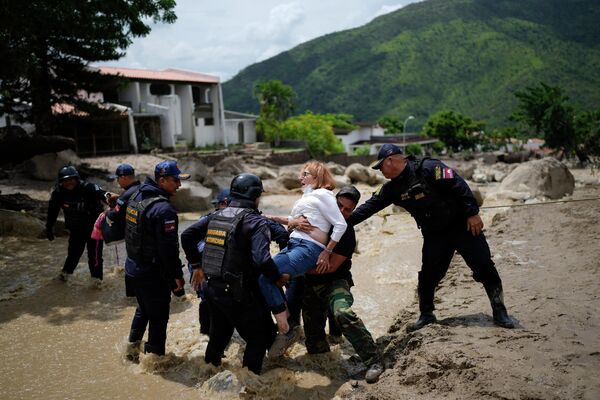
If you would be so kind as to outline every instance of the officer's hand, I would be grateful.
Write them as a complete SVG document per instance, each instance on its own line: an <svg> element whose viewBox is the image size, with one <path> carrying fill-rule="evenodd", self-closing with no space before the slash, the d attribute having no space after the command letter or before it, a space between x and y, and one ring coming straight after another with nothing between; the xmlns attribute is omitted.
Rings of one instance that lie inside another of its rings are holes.
<svg viewBox="0 0 600 400"><path fill-rule="evenodd" d="M193 270L191 280L191 285L194 290L197 291L200 289L201 283L205 280L205 276L204 272L202 268L197 268Z"/></svg>
<svg viewBox="0 0 600 400"><path fill-rule="evenodd" d="M302 215L302 216L299 217L288 222L288 228L292 230L297 230L308 233L309 233L316 228L315 227L311 225L306 217Z"/></svg>
<svg viewBox="0 0 600 400"><path fill-rule="evenodd" d="M53 241L55 238L55 234L54 236L53 229L48 227L47 227L45 231L46 238L50 241Z"/></svg>
<svg viewBox="0 0 600 400"><path fill-rule="evenodd" d="M114 208L116 206L119 195L111 193L110 195L111 196L107 198L107 202L110 208Z"/></svg>
<svg viewBox="0 0 600 400"><path fill-rule="evenodd" d="M473 236L477 236L478 235L482 232L484 225L482 220L480 216L478 215L474 215L467 218L467 230L471 232Z"/></svg>
<svg viewBox="0 0 600 400"><path fill-rule="evenodd" d="M276 285L280 288L286 285L290 280L290 275L288 274L282 274L278 280L276 281Z"/></svg>
<svg viewBox="0 0 600 400"><path fill-rule="evenodd" d="M329 260L331 252L330 254L327 250L323 250L319 256L317 261L316 270L318 274L324 273L328 271L329 267L330 260Z"/></svg>

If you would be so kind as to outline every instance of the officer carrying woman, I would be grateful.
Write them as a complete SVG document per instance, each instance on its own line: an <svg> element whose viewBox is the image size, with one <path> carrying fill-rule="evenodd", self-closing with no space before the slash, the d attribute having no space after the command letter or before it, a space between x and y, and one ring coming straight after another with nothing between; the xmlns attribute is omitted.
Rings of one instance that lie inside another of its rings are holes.
<svg viewBox="0 0 600 400"><path fill-rule="evenodd" d="M233 178L230 188L230 201L228 207L210 214L207 218L203 218L187 229L182 236L182 243L188 260L192 265L192 287L197 290L203 280L207 280L206 295L211 312L209 340L205 355L205 361L216 366L220 365L223 353L236 329L246 343L243 359L243 365L258 375L261 371L264 357L275 338L276 330L270 315L270 311L265 302L258 285L258 277L262 274L280 287L284 285L289 277L281 274L271 257L270 250L271 237L266 219L259 214L258 208L263 189L262 181L255 174L243 173ZM199 240L205 240L205 246L202 254L198 251L197 244Z"/></svg>

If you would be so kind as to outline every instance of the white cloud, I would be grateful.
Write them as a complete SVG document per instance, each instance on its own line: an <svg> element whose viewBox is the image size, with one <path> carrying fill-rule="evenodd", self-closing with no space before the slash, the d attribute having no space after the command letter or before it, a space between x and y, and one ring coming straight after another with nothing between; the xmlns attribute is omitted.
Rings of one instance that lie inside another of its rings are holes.
<svg viewBox="0 0 600 400"><path fill-rule="evenodd" d="M176 68L213 74L225 81L250 64L264 60L304 42L325 34L363 25L375 17L419 0L368 0L316 0L290 1L282 4L277 0L256 0L252 2L242 2L235 0L221 0L217 2L199 2L195 0L177 0L176 11L178 19L173 25L155 25L147 37L135 39L126 56L117 62L106 64L137 68L153 69Z"/></svg>

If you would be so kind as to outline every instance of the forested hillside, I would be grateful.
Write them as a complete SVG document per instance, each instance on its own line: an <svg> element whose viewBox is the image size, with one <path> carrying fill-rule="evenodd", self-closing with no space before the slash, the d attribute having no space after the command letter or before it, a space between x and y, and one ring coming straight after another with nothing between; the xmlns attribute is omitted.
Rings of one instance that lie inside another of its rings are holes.
<svg viewBox="0 0 600 400"><path fill-rule="evenodd" d="M542 81L550 85L562 87L575 103L589 109L600 107L600 0L427 0L380 17L361 27L324 36L305 43L267 60L247 67L223 86L226 109L257 113L258 105L251 93L255 83L262 80L279 79L292 86L299 96L296 112L343 112L353 114L357 120L373 120L386 115L403 117L414 115L416 125L422 125L431 114L441 110L455 110L487 123L490 128L504 125L516 103L514 92Z"/></svg>

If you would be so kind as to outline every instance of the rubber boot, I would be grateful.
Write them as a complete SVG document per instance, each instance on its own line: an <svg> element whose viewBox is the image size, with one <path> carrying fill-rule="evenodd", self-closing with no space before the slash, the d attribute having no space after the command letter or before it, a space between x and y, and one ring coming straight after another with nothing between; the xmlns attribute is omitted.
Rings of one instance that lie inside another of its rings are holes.
<svg viewBox="0 0 600 400"><path fill-rule="evenodd" d="M429 324L436 322L437 320L433 312L434 308L434 298L435 288L423 284L421 273L419 273L419 283L418 287L419 303L420 315L418 320L414 323L408 325L406 329L407 332L412 332L420 329Z"/></svg>
<svg viewBox="0 0 600 400"><path fill-rule="evenodd" d="M498 284L493 286L489 285L484 286L492 307L494 323L499 326L510 329L514 328L514 323L508 315L503 299L503 294L502 285Z"/></svg>

